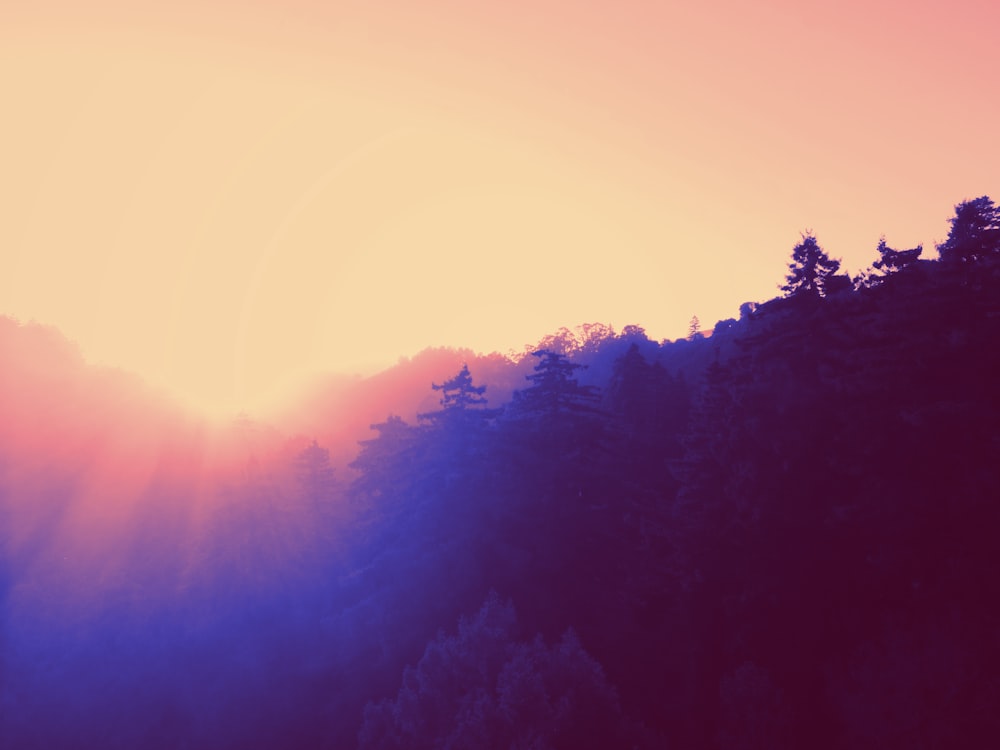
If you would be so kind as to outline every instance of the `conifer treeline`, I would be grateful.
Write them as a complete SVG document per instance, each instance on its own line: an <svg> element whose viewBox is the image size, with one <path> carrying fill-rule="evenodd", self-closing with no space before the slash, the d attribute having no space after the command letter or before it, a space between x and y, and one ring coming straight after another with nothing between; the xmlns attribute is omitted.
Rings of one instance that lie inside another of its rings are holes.
<svg viewBox="0 0 1000 750"><path fill-rule="evenodd" d="M998 557L988 539L1000 526L996 394L1000 305L1000 215L988 198L960 204L938 262L919 261L922 248L896 251L880 240L872 267L855 280L843 275L810 234L794 249L784 298L744 309L743 319L719 324L711 338L658 346L641 335L605 338L592 352L538 350L535 371L504 411L478 408L464 391L483 397L466 368L449 385L458 394L398 444L386 436L364 447L412 466L395 501L367 494L373 468L361 457L358 495L374 507L397 507L377 525L395 531L359 547L359 564L375 578L394 582L383 609L409 621L414 614L398 604L417 588L458 615L492 589L512 599L527 633L554 639L567 627L575 628L622 698L590 713L607 725L575 732L524 719L516 742L539 738L550 747L945 747L995 735L1000 621L990 603L1000 594ZM469 702L505 699L504 681L462 678L474 654L446 658L431 677L404 683L393 712L369 713L362 734L364 747L434 747L448 735L490 737L504 710L470 711ZM603 382L580 385L583 360L602 366L625 345ZM459 706L445 718L433 713L440 690ZM410 561L430 556L431 570L408 579ZM475 746L508 747L511 736L498 731L496 743Z"/></svg>

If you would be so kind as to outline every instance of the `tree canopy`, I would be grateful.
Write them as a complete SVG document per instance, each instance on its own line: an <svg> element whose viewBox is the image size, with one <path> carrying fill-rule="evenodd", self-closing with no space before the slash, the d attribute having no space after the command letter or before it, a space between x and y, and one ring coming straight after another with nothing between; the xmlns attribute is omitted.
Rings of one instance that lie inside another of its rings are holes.
<svg viewBox="0 0 1000 750"><path fill-rule="evenodd" d="M793 248L792 259L788 266L790 271L786 278L786 283L780 287L789 296L807 295L824 296L828 280L836 274L840 267L840 261L831 259L820 246L815 236L810 233L803 233L801 242Z"/></svg>
<svg viewBox="0 0 1000 750"><path fill-rule="evenodd" d="M584 369L584 365L570 361L566 355L552 350L543 349L532 352L531 356L539 359L532 374L525 376L532 386L515 393L510 412L515 416L534 415L545 417L592 411L600 398L596 388L579 384L575 372Z"/></svg>
<svg viewBox="0 0 1000 750"><path fill-rule="evenodd" d="M955 206L955 214L950 220L951 226L947 240L937 246L940 257L945 261L967 263L1000 256L1000 209L987 195L963 202Z"/></svg>
<svg viewBox="0 0 1000 750"><path fill-rule="evenodd" d="M442 392L440 400L441 410L418 414L419 419L433 424L440 424L444 422L488 419L497 416L501 410L485 408L487 401L485 394L487 386L474 384L468 365L464 364L458 374L441 384L432 384L433 390Z"/></svg>

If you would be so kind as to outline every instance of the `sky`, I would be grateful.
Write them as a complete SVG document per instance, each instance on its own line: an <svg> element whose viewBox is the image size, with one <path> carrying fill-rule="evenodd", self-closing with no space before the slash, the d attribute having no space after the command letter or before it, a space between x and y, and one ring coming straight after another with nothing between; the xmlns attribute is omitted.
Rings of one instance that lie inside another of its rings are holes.
<svg viewBox="0 0 1000 750"><path fill-rule="evenodd" d="M129 369L209 412L261 408L317 372L371 371L433 345L518 352L557 328L591 322L643 326L654 339L683 337L693 314L705 324L737 315L740 302L775 297L800 232L809 230L852 273L870 265L880 234L897 249L942 241L955 203L987 193L1000 200L1000 152L997 148L1000 5L991 0L823 2L796 0L723 0L716 3L444 0L344 2L312 0L1 0L0 19L0 313L56 326L79 344L88 361Z"/></svg>

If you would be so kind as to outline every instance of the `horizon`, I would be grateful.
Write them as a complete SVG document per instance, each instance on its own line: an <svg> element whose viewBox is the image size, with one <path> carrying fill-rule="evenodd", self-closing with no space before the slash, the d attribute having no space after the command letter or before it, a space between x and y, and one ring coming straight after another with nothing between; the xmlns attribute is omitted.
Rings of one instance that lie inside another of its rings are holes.
<svg viewBox="0 0 1000 750"><path fill-rule="evenodd" d="M56 327L80 346L88 362L132 371L205 414L265 409L325 373L376 372L431 347L466 347L481 353L515 351L558 329L599 321L616 328L641 325L655 341L684 337L692 315L705 326L737 315L740 303L774 298L799 232L813 230L824 249L853 274L869 266L881 234L895 248L924 245L926 258L946 235L951 207L970 197L999 194L1000 159L987 147L1000 104L986 97L1000 54L991 37L1000 9L970 0L948 8L883 2L812 8L783 1L693 9L632 3L615 10L550 0L517 10L435 0L420 7L256 3L249 5L99 1L83 10L68 0L45 0L3 12L0 90L8 107L0 141L0 192L7 217L0 225L0 313Z"/></svg>
<svg viewBox="0 0 1000 750"><path fill-rule="evenodd" d="M196 399L174 389L170 383L157 379L156 375L140 372L120 363L95 361L89 357L81 344L67 335L59 326L34 319L22 320L0 311L0 319L5 319L22 328L34 328L54 333L79 355L84 367L96 372L120 373L127 378L135 378L142 386L166 401L168 405L182 409L186 413L214 424L222 424L247 417L269 423L273 420L281 421L291 411L302 406L331 388L335 390L334 381L351 381L375 378L422 356L442 352L461 354L469 353L473 357L483 359L498 356L516 364L528 357L544 338L567 331L578 339L584 335L584 329L590 326L605 327L603 323L593 323L561 328L536 337L532 343L526 343L519 349L481 351L465 346L426 346L417 351L397 356L392 362L388 360L353 369L331 369L302 373L299 378L251 403L199 403ZM688 337L680 336L674 339L649 337L652 342L663 344ZM710 337L713 330L709 326L700 332L706 337ZM608 326L615 336L622 336L623 330Z"/></svg>

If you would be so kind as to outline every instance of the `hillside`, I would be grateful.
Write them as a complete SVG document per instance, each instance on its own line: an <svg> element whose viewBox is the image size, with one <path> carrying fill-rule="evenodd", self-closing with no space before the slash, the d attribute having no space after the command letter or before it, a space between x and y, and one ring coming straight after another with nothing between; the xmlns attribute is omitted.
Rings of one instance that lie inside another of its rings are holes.
<svg viewBox="0 0 1000 750"><path fill-rule="evenodd" d="M86 366L71 344L51 330L0 319L0 552L0 742L4 747L719 748L981 748L1000 731L1000 558L996 551L1000 489L1000 225L970 236L957 218L938 261L882 245L871 272L851 280L805 235L790 266L784 295L717 324L710 336L656 343L635 326L618 333L597 325L552 335L517 359L433 349L382 373L316 390L280 422L209 427L127 376Z"/></svg>

